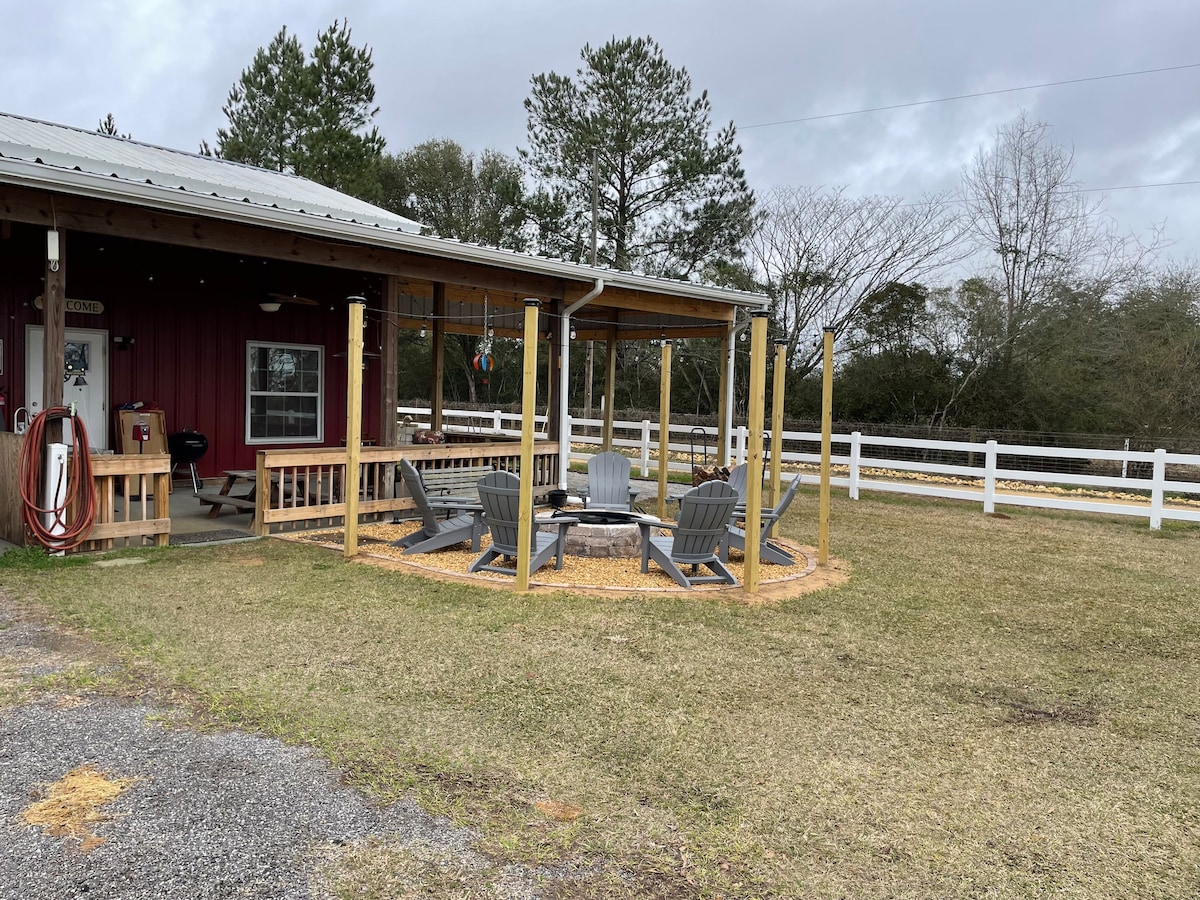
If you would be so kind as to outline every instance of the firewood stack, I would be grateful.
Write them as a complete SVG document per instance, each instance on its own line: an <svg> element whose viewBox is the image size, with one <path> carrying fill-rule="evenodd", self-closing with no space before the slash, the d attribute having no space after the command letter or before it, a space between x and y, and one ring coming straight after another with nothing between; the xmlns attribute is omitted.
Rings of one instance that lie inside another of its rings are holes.
<svg viewBox="0 0 1200 900"><path fill-rule="evenodd" d="M722 466L693 466L693 475L692 482L694 487L698 486L706 482L715 480L724 481L728 481L729 475L729 468Z"/></svg>

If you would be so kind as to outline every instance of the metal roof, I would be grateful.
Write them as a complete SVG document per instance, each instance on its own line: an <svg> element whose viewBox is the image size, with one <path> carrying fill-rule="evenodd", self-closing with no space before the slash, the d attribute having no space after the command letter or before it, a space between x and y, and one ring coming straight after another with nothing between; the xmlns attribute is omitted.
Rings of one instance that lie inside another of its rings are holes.
<svg viewBox="0 0 1200 900"><path fill-rule="evenodd" d="M764 295L590 266L420 234L421 224L300 177L81 129L0 113L0 180L29 187L284 230L313 236L538 274L588 284L602 278L607 286L765 310L769 301Z"/></svg>
<svg viewBox="0 0 1200 900"><path fill-rule="evenodd" d="M150 145L129 139L0 113L0 157L44 164L49 166L264 207L282 209L411 232L420 232L420 223L300 177L211 157Z"/></svg>

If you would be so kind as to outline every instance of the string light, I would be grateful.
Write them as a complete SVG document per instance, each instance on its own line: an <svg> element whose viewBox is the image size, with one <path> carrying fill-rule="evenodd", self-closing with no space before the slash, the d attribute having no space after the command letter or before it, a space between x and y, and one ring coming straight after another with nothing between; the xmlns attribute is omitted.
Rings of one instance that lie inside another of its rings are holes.
<svg viewBox="0 0 1200 900"><path fill-rule="evenodd" d="M575 340L577 338L577 334L576 327L573 321L570 326L569 336L571 340Z"/></svg>
<svg viewBox="0 0 1200 900"><path fill-rule="evenodd" d="M426 338L427 332L427 320L423 320L422 323L419 334L421 339Z"/></svg>

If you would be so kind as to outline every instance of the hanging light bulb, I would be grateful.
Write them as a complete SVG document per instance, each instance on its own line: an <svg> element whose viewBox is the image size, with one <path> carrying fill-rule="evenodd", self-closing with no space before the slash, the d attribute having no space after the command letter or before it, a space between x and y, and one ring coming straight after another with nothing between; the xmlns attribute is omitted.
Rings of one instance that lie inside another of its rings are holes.
<svg viewBox="0 0 1200 900"><path fill-rule="evenodd" d="M426 322L423 320L421 328L419 334L421 339L426 338L427 332Z"/></svg>
<svg viewBox="0 0 1200 900"><path fill-rule="evenodd" d="M745 342L747 338L745 330L742 330L739 334L738 338L739 342Z"/></svg>
<svg viewBox="0 0 1200 900"><path fill-rule="evenodd" d="M576 328L574 323L572 322L570 326L569 336L571 340L575 340L577 337L577 333Z"/></svg>
<svg viewBox="0 0 1200 900"><path fill-rule="evenodd" d="M495 331L493 323L489 321L487 325L486 333L489 338L494 337Z"/></svg>

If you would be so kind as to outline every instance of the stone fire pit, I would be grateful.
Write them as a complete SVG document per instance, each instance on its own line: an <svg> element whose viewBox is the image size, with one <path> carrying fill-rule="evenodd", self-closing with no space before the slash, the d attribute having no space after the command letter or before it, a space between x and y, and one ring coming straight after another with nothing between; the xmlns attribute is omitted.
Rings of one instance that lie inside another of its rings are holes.
<svg viewBox="0 0 1200 900"><path fill-rule="evenodd" d="M579 519L579 523L568 529L566 544L567 554L581 557L596 558L635 558L641 556L641 546L639 521L659 521L656 517L619 510L585 509L581 510L563 510L554 514L555 517L569 517ZM543 530L556 530L556 526L542 526Z"/></svg>

